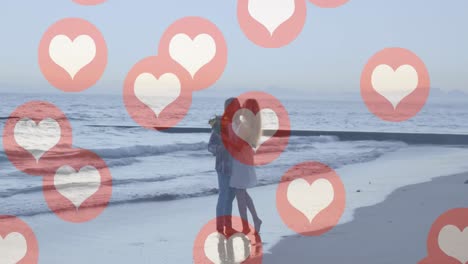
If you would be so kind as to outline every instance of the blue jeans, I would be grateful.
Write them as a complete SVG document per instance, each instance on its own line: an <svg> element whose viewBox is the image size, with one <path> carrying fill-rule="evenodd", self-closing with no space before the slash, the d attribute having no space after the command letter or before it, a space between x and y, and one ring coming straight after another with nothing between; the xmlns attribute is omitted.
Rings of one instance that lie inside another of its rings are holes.
<svg viewBox="0 0 468 264"><path fill-rule="evenodd" d="M218 218L224 216L228 216L228 217L232 215L232 204L235 197L235 193L234 189L230 187L230 176L218 174L218 183L219 191L217 204L216 211L216 217ZM231 223L223 221L223 222L218 221L216 227L221 228L224 226L231 226ZM222 218L227 220L229 218Z"/></svg>

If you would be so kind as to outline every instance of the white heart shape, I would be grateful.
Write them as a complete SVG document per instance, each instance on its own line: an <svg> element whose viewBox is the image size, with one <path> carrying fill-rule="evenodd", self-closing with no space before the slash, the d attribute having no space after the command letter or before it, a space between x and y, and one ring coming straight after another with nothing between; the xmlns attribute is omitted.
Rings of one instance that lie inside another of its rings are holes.
<svg viewBox="0 0 468 264"><path fill-rule="evenodd" d="M243 139L244 141L248 143L252 146L254 146L256 142L249 142L249 133L256 132L249 130L248 126L253 122L258 122L257 118L261 118L261 130L270 130L272 135L262 135L258 143L254 149L254 151L257 151L261 145L270 139L276 132L279 128L279 120L277 114L272 109L266 108L259 111L256 115L248 109L242 108L237 111L234 115L233 120L241 120L242 126L237 125L234 121L232 124L233 130L239 138Z"/></svg>
<svg viewBox="0 0 468 264"><path fill-rule="evenodd" d="M447 255L456 259L462 263L460 264L464 264L468 263L468 226L462 231L455 226L451 225L446 225L448 226L443 227L439 233L438 239L438 243L441 250Z"/></svg>
<svg viewBox="0 0 468 264"><path fill-rule="evenodd" d="M77 37L72 41L68 36L64 35L57 35L51 40L49 47L49 55L54 62L65 70L71 76L72 80L80 70L93 61L96 55L96 45L94 41L90 36L86 35L81 35Z"/></svg>
<svg viewBox="0 0 468 264"><path fill-rule="evenodd" d="M309 220L310 224L316 216L323 210L329 206L333 202L334 196L334 189L332 184L327 180L322 178L317 180L310 184L304 179L298 178L290 183L288 187L287 194L287 198L291 205L303 214Z"/></svg>
<svg viewBox="0 0 468 264"><path fill-rule="evenodd" d="M174 102L180 95L181 91L181 84L179 78L175 74L171 73L166 73L160 76L159 80L153 75L149 73L142 73L136 78L134 85L134 89L136 97L142 102L146 105L151 108L156 115L157 116L170 104Z"/></svg>
<svg viewBox="0 0 468 264"><path fill-rule="evenodd" d="M37 124L32 120L28 118L23 118L17 122L14 129L14 137L17 144L32 154L36 160L37 163L42 156L46 152L52 148L60 141L61 135L61 130L60 126L57 121L51 118L47 118L41 121Z"/></svg>
<svg viewBox="0 0 468 264"><path fill-rule="evenodd" d="M188 35L180 33L174 36L171 40L169 46L169 52L171 57L177 62L181 65L191 74L193 79L195 75L200 69L211 61L212 61L216 54L216 44L214 40L210 35L206 34L199 34L192 40Z"/></svg>
<svg viewBox="0 0 468 264"><path fill-rule="evenodd" d="M375 68L372 74L372 85L376 92L377 92L388 100L392 105L395 110L397 105L406 97L410 94L417 88L419 81L418 73L413 66L407 65L401 65L395 72L389 65L382 64Z"/></svg>
<svg viewBox="0 0 468 264"><path fill-rule="evenodd" d="M27 250L27 242L23 235L16 232L8 234L5 238L0 237L0 264L15 264L22 260L26 256Z"/></svg>
<svg viewBox="0 0 468 264"><path fill-rule="evenodd" d="M214 232L207 237L205 241L204 248L205 254L210 261L216 264L234 264L241 263L249 257L251 253L251 243L249 239L245 234L241 233L237 233L233 235L227 240L224 235Z"/></svg>
<svg viewBox="0 0 468 264"><path fill-rule="evenodd" d="M101 177L99 171L95 167L91 166L86 166L81 168L79 172L67 165L64 165L57 170L54 179L54 185L57 191L63 196L69 200L74 204L77 209L89 198L98 191L101 184Z"/></svg>
<svg viewBox="0 0 468 264"><path fill-rule="evenodd" d="M273 35L276 29L283 23L291 18L295 11L295 0L250 0L248 3L248 10L253 19L257 21L261 24L269 31L270 35Z"/></svg>

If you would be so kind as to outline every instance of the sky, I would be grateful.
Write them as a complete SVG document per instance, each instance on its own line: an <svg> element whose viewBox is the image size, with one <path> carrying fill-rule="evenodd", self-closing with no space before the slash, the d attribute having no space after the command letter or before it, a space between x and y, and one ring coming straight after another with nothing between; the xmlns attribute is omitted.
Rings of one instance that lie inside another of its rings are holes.
<svg viewBox="0 0 468 264"><path fill-rule="evenodd" d="M257 46L246 37L240 28L237 19L237 1L209 0L175 0L165 1L143 0L109 0L104 4L96 6L81 6L69 0L13 1L2 1L0 12L0 92L49 93L63 93L49 84L40 71L37 57L39 42L49 26L61 19L72 17L83 18L94 24L102 33L107 43L109 54L108 64L105 73L95 86L88 89L83 93L121 93L125 77L134 64L145 57L156 55L160 38L167 27L177 20L186 16L201 16L214 22L223 33L228 45L228 63L224 73L217 83L200 94L229 93L272 88L286 94L296 91L301 94L328 93L358 93L361 73L368 59L377 52L388 47L400 47L410 49L425 62L430 74L432 86L446 91L457 90L468 92L468 36L466 32L468 1L464 0L441 1L436 0L350 0L346 5L333 9L318 8L307 1L307 21L300 35L289 45L276 49L268 49Z"/></svg>

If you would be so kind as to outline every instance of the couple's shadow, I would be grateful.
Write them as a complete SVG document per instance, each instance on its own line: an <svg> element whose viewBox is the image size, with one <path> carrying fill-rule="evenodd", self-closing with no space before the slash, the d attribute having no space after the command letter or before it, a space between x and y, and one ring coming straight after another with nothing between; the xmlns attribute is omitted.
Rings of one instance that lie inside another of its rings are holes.
<svg viewBox="0 0 468 264"><path fill-rule="evenodd" d="M256 241L252 241L245 235L241 233L237 233L227 238L223 234L217 233L216 240L217 238L217 245L218 263L223 264L236 264L244 262L247 259L251 259L255 257L257 250L258 245L257 245Z"/></svg>
<svg viewBox="0 0 468 264"><path fill-rule="evenodd" d="M251 247L250 249L250 240L246 236L235 234L227 239L223 235L218 233L218 254L220 263L225 264L233 264L240 263L246 259L250 256Z"/></svg>

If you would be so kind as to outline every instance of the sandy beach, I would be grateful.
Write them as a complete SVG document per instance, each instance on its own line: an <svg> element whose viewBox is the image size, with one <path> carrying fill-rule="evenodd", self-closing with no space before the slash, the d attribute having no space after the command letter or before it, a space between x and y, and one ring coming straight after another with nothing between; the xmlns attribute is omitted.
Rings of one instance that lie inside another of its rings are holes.
<svg viewBox="0 0 468 264"><path fill-rule="evenodd" d="M271 254L267 254L264 258L264 263L289 263L292 259L296 263L374 263L388 264L393 263L417 263L427 256L426 242L431 225L438 217L449 209L468 206L468 185L463 183L468 179L468 172L452 176L437 178L429 182L402 187L391 194L385 201L374 206L357 209L352 222L338 226L323 236L314 238L297 236L290 236L283 239L270 249Z"/></svg>
<svg viewBox="0 0 468 264"><path fill-rule="evenodd" d="M252 189L251 194L264 221L261 236L264 243L264 263L342 263L346 261L365 263L414 263L425 256L425 241L432 222L444 211L457 207L467 206L468 197L466 184L468 167L465 160L468 155L468 148L459 148L422 146L406 148L386 155L372 162L350 165L337 170L347 190L347 206L338 226L328 233L320 237L311 238L299 237L285 226L279 216L275 206L276 184ZM214 217L216 196L162 202L154 202L118 205L107 208L101 216L90 222L82 224L66 223L51 213L23 218L33 229L40 243L40 263L192 263L193 243L200 229Z"/></svg>

